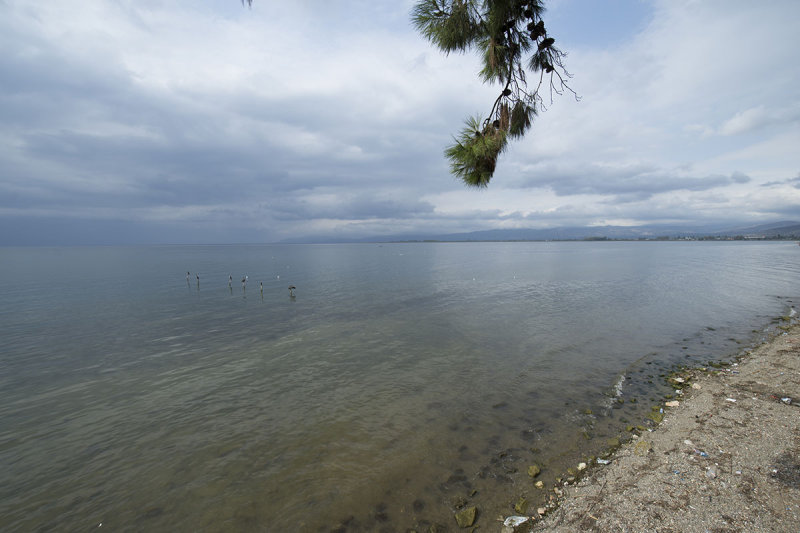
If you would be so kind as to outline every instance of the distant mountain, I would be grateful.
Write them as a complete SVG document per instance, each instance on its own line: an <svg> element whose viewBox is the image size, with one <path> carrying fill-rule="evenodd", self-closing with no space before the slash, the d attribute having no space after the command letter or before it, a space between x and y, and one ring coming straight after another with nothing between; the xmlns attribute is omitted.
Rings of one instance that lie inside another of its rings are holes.
<svg viewBox="0 0 800 533"><path fill-rule="evenodd" d="M780 237L795 238L800 237L800 222L792 221L782 221L774 223L748 227L727 230L715 233L715 235L726 236L736 236L772 238Z"/></svg>
<svg viewBox="0 0 800 533"><path fill-rule="evenodd" d="M655 225L627 226L562 227L542 229L500 229L448 234L398 234L349 239L325 237L311 237L283 241L294 243L345 243L437 241L454 242L487 241L533 241L611 239L706 238L744 237L749 238L772 238L781 237L795 239L800 239L800 221L781 221L773 223L748 227L723 228L718 225L694 226Z"/></svg>

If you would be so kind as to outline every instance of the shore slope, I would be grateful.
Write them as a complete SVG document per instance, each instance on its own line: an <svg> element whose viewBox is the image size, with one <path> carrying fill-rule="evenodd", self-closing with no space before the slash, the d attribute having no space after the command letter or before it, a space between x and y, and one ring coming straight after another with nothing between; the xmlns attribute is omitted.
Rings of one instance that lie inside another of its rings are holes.
<svg viewBox="0 0 800 533"><path fill-rule="evenodd" d="M662 424L622 447L609 466L597 466L591 474L575 485L564 487L565 496L560 506L535 525L533 532L564 532L586 531L609 532L653 531L661 533L680 532L800 532L800 326L796 326L757 349L738 364L723 371L697 375L690 393L677 407L669 408Z"/></svg>

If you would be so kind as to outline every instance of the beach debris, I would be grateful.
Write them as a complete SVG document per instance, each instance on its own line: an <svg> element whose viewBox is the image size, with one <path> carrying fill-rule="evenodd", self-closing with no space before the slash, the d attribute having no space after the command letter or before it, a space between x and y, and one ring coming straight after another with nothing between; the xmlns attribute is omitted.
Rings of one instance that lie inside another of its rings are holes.
<svg viewBox="0 0 800 533"><path fill-rule="evenodd" d="M611 461L606 459L598 458L597 461L597 463L603 465L607 465L611 464Z"/></svg>
<svg viewBox="0 0 800 533"><path fill-rule="evenodd" d="M665 403L665 406L670 407L678 407L680 403L678 402L680 401L672 400L674 401L669 401Z"/></svg>
<svg viewBox="0 0 800 533"><path fill-rule="evenodd" d="M508 516L503 522L503 528L501 529L501 533L518 533L526 530L522 527L529 524L531 520L530 517L524 516Z"/></svg>
<svg viewBox="0 0 800 533"><path fill-rule="evenodd" d="M530 465L528 468L528 474L531 478L535 478L536 477L541 473L541 469L539 465L533 464L535 465Z"/></svg>
<svg viewBox="0 0 800 533"><path fill-rule="evenodd" d="M792 404L792 398L788 397L783 397L785 398L781 398L781 402L785 404L790 405Z"/></svg>
<svg viewBox="0 0 800 533"><path fill-rule="evenodd" d="M737 400L733 398L726 398L726 400L724 400L732 403L736 403Z"/></svg>
<svg viewBox="0 0 800 533"><path fill-rule="evenodd" d="M708 457L708 455L706 452L699 450L695 449L694 452L695 454L700 456L703 457Z"/></svg>
<svg viewBox="0 0 800 533"><path fill-rule="evenodd" d="M544 507L540 507L537 509L537 513L541 516L544 516L546 513L546 508Z"/></svg>
<svg viewBox="0 0 800 533"><path fill-rule="evenodd" d="M587 464L584 462L580 462L582 463L579 463L577 468L579 472L580 471L584 470L587 468Z"/></svg>
<svg viewBox="0 0 800 533"><path fill-rule="evenodd" d="M538 481L534 484L537 489L541 489L542 490L545 488L544 483L542 480Z"/></svg>
<svg viewBox="0 0 800 533"><path fill-rule="evenodd" d="M702 388L701 385L697 384L698 383L693 383L691 386L692 389L699 390Z"/></svg>
<svg viewBox="0 0 800 533"><path fill-rule="evenodd" d="M694 445L692 441L688 439L687 439L682 442L686 445L691 446L693 447Z"/></svg>
<svg viewBox="0 0 800 533"><path fill-rule="evenodd" d="M464 528L470 527L474 524L477 514L477 507L473 505L460 510L455 513L455 519L459 527Z"/></svg>
<svg viewBox="0 0 800 533"><path fill-rule="evenodd" d="M716 471L714 467L708 467L705 474L709 479L713 479L717 477L717 475Z"/></svg>

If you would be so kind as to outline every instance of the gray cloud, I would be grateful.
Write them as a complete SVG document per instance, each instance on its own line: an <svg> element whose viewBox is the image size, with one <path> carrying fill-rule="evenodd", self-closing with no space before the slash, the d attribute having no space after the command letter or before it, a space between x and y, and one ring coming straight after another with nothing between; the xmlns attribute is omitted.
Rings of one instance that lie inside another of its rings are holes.
<svg viewBox="0 0 800 533"><path fill-rule="evenodd" d="M576 165L552 164L538 167L524 173L513 183L519 187L544 187L552 189L558 196L568 196L578 194L603 195L614 195L617 202L624 203L645 200L656 194L682 190L699 192L735 184L748 183L751 178L738 170L729 176L711 175L703 177L691 177L646 165L636 165L620 167L614 167L592 164L582 167Z"/></svg>
<svg viewBox="0 0 800 533"><path fill-rule="evenodd" d="M7 0L0 26L0 214L6 230L1 242L19 241L8 228L29 228L18 234L35 243L37 236L95 235L101 241L104 227L128 241L266 241L310 234L358 235L407 231L442 233L525 225L590 224L605 220L643 221L724 218L747 211L754 217L789 215L799 181L766 179L796 171L800 161L780 143L790 144L797 119L793 55L781 48L763 59L765 72L786 71L784 77L742 76L741 66L726 55L751 7L711 2L694 8L682 2L656 2L655 9L619 10L639 18L616 22L633 30L605 45L601 34L574 43L570 61L582 103L559 99L538 119L531 136L510 146L489 191L467 191L449 175L442 151L467 115L486 112L498 91L477 81L477 59L471 55L443 57L407 24L410 3L351 1L333 6L290 3L244 10L236 2L212 4L86 0L36 4ZM760 10L756 24L769 28L791 50L800 44L791 23L798 5L776 3ZM690 40L705 53L689 55L676 43ZM759 205L743 207L747 191L761 191ZM550 26L554 32L571 18L562 15ZM699 31L714 20L714 36ZM566 36L585 32L576 22ZM701 130L727 134L701 136Z"/></svg>

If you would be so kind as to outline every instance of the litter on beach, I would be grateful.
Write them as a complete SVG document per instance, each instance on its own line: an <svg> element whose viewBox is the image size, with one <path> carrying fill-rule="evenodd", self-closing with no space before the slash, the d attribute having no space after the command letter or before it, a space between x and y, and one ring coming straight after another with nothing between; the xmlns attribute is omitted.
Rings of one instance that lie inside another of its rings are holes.
<svg viewBox="0 0 800 533"><path fill-rule="evenodd" d="M738 400L731 398L726 398L726 401L734 403Z"/></svg>

